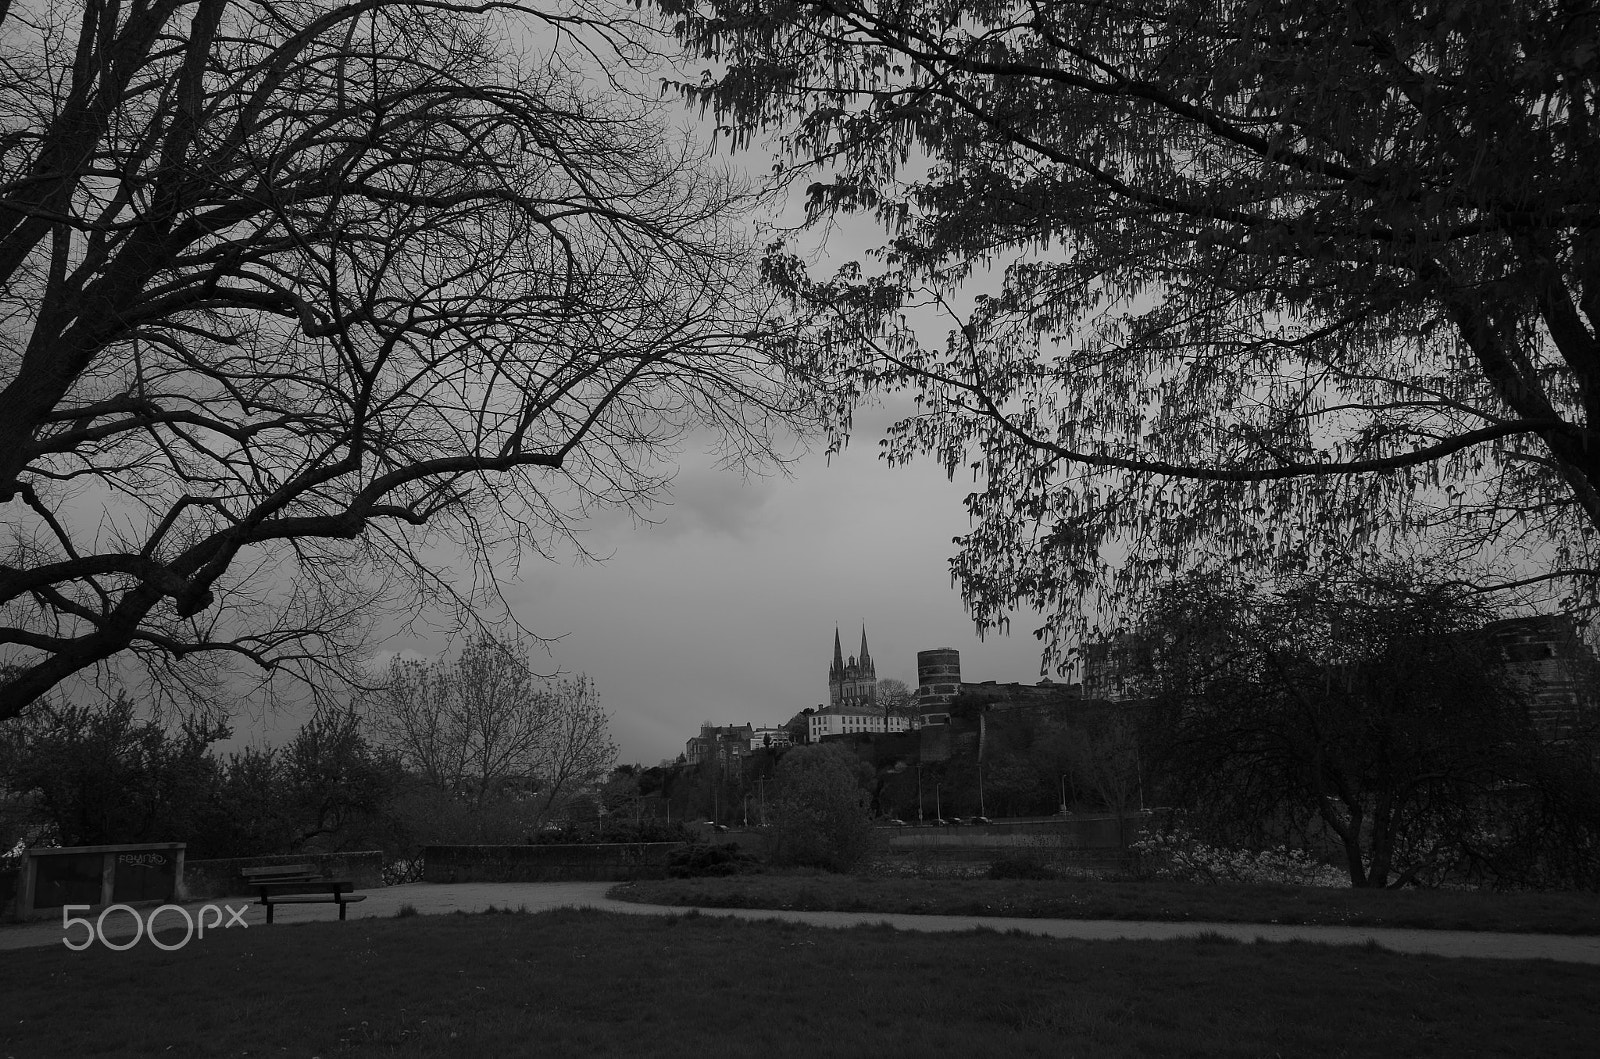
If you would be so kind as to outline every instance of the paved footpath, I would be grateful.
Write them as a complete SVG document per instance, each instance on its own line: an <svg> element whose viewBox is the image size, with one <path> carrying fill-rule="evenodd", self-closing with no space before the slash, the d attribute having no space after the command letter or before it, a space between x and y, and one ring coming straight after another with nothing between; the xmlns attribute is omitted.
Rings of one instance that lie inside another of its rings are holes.
<svg viewBox="0 0 1600 1059"><path fill-rule="evenodd" d="M1302 941L1357 945L1373 941L1396 952L1499 959L1541 958L1565 962L1600 964L1600 937L1379 928L1184 922L1042 919L997 917L701 908L700 914L759 920L779 919L836 928L887 923L897 929L940 932L985 928L1054 937L1095 940L1184 938L1209 931L1247 941ZM609 882L536 883L409 884L366 891L368 899L347 909L349 918L391 917L407 904L423 915L481 911L490 908L536 911L565 907L590 907L617 913L644 915L684 914L690 908L635 904L606 898ZM0 924L0 950L59 945L65 936L59 921L24 924ZM333 904L290 904L275 910L275 925L337 919ZM193 916L207 903L244 908L243 921L251 928L266 928L263 908L240 896L184 905ZM132 917L118 911L105 919L105 936L115 941L133 936ZM182 918L168 911L158 921L163 929L180 926ZM154 905L139 908L146 918ZM69 936L82 937L82 927Z"/></svg>

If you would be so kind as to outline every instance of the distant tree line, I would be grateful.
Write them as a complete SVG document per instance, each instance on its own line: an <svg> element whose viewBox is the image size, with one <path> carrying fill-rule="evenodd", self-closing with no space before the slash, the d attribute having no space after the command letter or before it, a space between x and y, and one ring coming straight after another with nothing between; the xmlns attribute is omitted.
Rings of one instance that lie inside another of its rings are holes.
<svg viewBox="0 0 1600 1059"><path fill-rule="evenodd" d="M596 811L595 790L615 761L606 716L588 680L557 681L534 677L517 642L479 641L449 664L396 663L381 693L351 707L318 709L283 746L217 750L233 734L226 725L191 719L171 728L141 714L126 694L91 706L45 700L0 727L0 856L19 842L71 845L182 840L193 859L377 848L403 856L428 843L520 843Z"/></svg>
<svg viewBox="0 0 1600 1059"><path fill-rule="evenodd" d="M189 858L236 857L307 850L385 847L400 836L399 822L387 811L404 778L394 758L371 745L362 733L359 715L348 711L319 711L284 746L219 754L213 745L231 735L227 726L188 722L173 730L141 716L126 695L96 706L46 703L0 730L0 843L8 848L20 839L39 844L81 845L184 840Z"/></svg>

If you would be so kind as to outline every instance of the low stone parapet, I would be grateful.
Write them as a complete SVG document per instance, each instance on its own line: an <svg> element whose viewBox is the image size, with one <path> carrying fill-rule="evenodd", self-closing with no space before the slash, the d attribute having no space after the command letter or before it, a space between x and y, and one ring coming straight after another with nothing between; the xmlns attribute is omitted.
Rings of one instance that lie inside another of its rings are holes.
<svg viewBox="0 0 1600 1059"><path fill-rule="evenodd" d="M945 846L994 848L1044 846L1073 849L1118 849L1137 836L1138 821L1132 819L1120 821L1114 818L1092 818L1032 828L972 827L911 827L889 830L890 846L896 849Z"/></svg>
<svg viewBox="0 0 1600 1059"><path fill-rule="evenodd" d="M684 843L663 842L659 843L619 843L486 846L429 846L424 848L424 881L438 883L483 882L608 881L666 878L669 853L682 847Z"/></svg>

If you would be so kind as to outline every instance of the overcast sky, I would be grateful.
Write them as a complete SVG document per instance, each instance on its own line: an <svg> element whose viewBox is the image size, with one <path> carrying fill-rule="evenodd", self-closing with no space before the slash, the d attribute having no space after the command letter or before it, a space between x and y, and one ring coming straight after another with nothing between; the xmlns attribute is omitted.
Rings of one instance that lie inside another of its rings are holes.
<svg viewBox="0 0 1600 1059"><path fill-rule="evenodd" d="M878 676L916 685L916 651L945 646L960 650L965 680L1037 681L1042 653L1031 631L1041 623L1031 614L1014 615L1013 632L979 639L948 573L953 538L969 529L962 498L974 488L970 479L950 482L934 461L893 468L878 458L878 440L894 415L869 407L858 412L851 446L830 458L819 449L789 466L789 477L748 478L715 467L712 455L688 450L669 494L642 527L624 512L601 512L586 523L585 545L604 562L548 562L525 555L519 579L505 588L515 619L536 635L557 641L531 661L544 671L590 675L608 712L622 761L650 764L678 755L702 722L777 724L828 699L827 671L837 624L848 655L857 652L864 620ZM823 261L861 260L864 249L882 242L883 230L870 222L829 231ZM293 714L239 720L238 741L283 742L303 718ZM378 667L392 655L430 659L451 649L442 637L399 636L377 646ZM768 160L760 149L733 157L730 164L763 170ZM697 137L706 131L696 117L680 111L675 122Z"/></svg>
<svg viewBox="0 0 1600 1059"><path fill-rule="evenodd" d="M1012 633L979 640L947 573L953 538L967 529L963 499L971 483L949 482L934 462L890 469L876 454L886 414L861 416L859 433L847 450L829 460L819 450L790 466L791 477L748 478L712 467L712 457L687 452L667 505L655 509L656 525L637 526L624 512L605 513L588 522L587 545L608 559L599 563L525 561L521 578L506 591L517 619L540 637L560 638L535 665L592 676L625 761L651 764L680 753L701 722L779 724L801 709L828 701L827 671L837 623L848 655L856 652L864 619L878 676L916 684L916 651L938 647L958 648L967 680L1038 680L1041 658L1031 615L1018 616ZM427 657L445 649L442 641L402 637L383 645L384 651Z"/></svg>
<svg viewBox="0 0 1600 1059"><path fill-rule="evenodd" d="M1015 615L1012 633L979 637L948 574L954 539L970 527L962 500L974 487L969 477L951 482L933 460L892 468L878 457L878 440L896 416L883 407L859 410L850 446L829 458L820 448L789 466L789 476L748 477L716 467L712 454L686 451L670 493L642 527L624 512L601 512L586 524L585 545L605 561L548 563L529 556L506 595L520 624L540 636L557 640L535 665L589 675L608 711L622 761L649 764L678 755L702 722L777 724L828 699L827 671L837 624L848 656L857 653L863 620L879 679L894 677L916 687L916 651L945 646L960 650L965 680L1037 681L1042 651L1031 631L1041 623L1030 613ZM876 223L830 229L818 269L857 259L884 238ZM380 654L433 657L447 645L422 638L394 638ZM765 167L760 150L734 157L733 164ZM929 319L931 341L941 341L947 321Z"/></svg>

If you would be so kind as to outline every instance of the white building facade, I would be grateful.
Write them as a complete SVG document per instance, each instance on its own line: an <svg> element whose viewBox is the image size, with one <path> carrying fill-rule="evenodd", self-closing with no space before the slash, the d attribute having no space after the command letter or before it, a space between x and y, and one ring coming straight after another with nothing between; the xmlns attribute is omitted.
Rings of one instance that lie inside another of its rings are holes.
<svg viewBox="0 0 1600 1059"><path fill-rule="evenodd" d="M816 743L822 736L865 733L890 733L906 731L911 727L907 717L896 715L886 717L881 710L858 707L836 707L830 706L816 709L809 714L808 742Z"/></svg>

